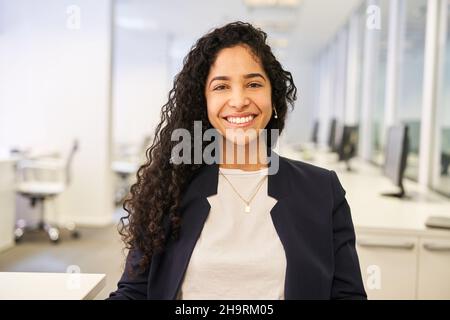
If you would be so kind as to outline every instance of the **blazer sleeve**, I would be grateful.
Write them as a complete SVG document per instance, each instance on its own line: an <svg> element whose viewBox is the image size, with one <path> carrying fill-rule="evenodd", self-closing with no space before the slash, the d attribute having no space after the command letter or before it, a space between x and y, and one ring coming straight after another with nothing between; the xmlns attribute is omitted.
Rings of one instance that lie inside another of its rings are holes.
<svg viewBox="0 0 450 320"><path fill-rule="evenodd" d="M334 269L334 274L331 293L331 299L367 299L367 297L363 284L359 262L355 246L355 233L351 215L351 211L349 206L345 197L345 191L340 183L335 171L331 171L331 176L333 191L333 214L332 218L333 224L333 239L335 264Z"/></svg>
<svg viewBox="0 0 450 320"><path fill-rule="evenodd" d="M143 300L147 299L147 292L148 278L150 266L146 268L146 270L139 272L138 264L142 256L142 252L137 249L131 249L128 254L126 260L126 264L125 269L118 283L116 291L112 292L106 300ZM133 271L130 273L129 271Z"/></svg>

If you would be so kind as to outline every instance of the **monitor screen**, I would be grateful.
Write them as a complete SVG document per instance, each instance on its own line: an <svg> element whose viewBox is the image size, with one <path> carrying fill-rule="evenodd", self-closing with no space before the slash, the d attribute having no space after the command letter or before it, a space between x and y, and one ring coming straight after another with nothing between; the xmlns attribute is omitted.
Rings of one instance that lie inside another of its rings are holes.
<svg viewBox="0 0 450 320"><path fill-rule="evenodd" d="M350 159L356 156L358 140L358 126L350 126L346 125L342 128L341 139L338 150L339 160L342 161L350 160Z"/></svg>
<svg viewBox="0 0 450 320"><path fill-rule="evenodd" d="M319 122L317 119L314 123L312 133L311 141L315 144L319 143L318 142L318 136L319 126Z"/></svg>
<svg viewBox="0 0 450 320"><path fill-rule="evenodd" d="M330 128L329 135L328 144L329 148L333 151L335 151L336 130L337 121L336 119L332 119L330 124Z"/></svg>
<svg viewBox="0 0 450 320"><path fill-rule="evenodd" d="M383 170L384 175L392 180L396 185L400 186L402 182L404 170L405 170L406 166L407 155L409 147L408 138L408 126L403 124L399 125L391 126L388 130L386 145L385 150L385 161L384 165Z"/></svg>

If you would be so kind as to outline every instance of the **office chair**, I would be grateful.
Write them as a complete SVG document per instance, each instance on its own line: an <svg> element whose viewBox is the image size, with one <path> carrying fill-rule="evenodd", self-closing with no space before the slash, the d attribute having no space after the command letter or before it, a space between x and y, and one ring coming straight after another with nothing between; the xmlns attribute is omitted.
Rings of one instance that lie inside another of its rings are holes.
<svg viewBox="0 0 450 320"><path fill-rule="evenodd" d="M40 219L37 228L28 226L24 219L17 220L16 227L14 234L16 242L20 241L26 231L38 229L46 232L49 238L53 243L57 243L60 238L60 231L58 227L50 224L45 221L45 201L54 198L63 192L69 185L71 181L71 167L73 158L78 149L78 141L75 140L71 149L66 159L25 159L18 162L16 179L17 177L16 192L29 199L32 207L35 207L38 203L40 206ZM66 227L74 238L78 238L80 235L76 228L74 223L69 223ZM50 175L54 179L49 179Z"/></svg>
<svg viewBox="0 0 450 320"><path fill-rule="evenodd" d="M120 182L117 190L115 194L115 205L117 206L122 203L125 199L129 191L130 186L129 185L128 180L131 175L136 173L139 167L137 163L126 161L114 161L112 164L112 169L116 175L120 178Z"/></svg>
<svg viewBox="0 0 450 320"><path fill-rule="evenodd" d="M153 135L148 135L144 137L144 138L140 147L135 150L130 151L126 152L122 150L118 156L118 159L112 162L111 167L113 171L119 178L119 184L115 194L115 206L122 204L129 192L130 186L129 180L131 176L136 174L142 160L142 156L145 155L146 150L150 145L153 139ZM129 146L123 146L126 147L131 147Z"/></svg>

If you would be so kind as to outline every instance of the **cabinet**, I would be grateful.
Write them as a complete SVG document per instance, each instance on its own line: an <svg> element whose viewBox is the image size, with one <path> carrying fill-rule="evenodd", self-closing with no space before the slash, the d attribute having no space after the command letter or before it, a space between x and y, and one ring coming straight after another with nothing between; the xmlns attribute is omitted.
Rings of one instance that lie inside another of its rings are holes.
<svg viewBox="0 0 450 320"><path fill-rule="evenodd" d="M372 233L364 233L357 237L357 249L365 288L369 299L415 299L417 267L418 238L409 236L400 236Z"/></svg>
<svg viewBox="0 0 450 320"><path fill-rule="evenodd" d="M447 239L436 237L424 237L420 239L419 256L418 298L419 299L450 299L450 237Z"/></svg>
<svg viewBox="0 0 450 320"><path fill-rule="evenodd" d="M450 232L438 232L440 235L430 236L434 230L418 232L417 231L379 230L371 231L367 229L363 231L357 231L357 249L365 288L369 299L450 299Z"/></svg>

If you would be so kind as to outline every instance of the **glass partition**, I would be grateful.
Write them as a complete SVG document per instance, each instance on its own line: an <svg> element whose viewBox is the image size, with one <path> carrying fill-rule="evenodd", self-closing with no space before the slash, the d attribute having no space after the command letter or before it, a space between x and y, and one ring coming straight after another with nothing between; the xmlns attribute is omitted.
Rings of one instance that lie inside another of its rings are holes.
<svg viewBox="0 0 450 320"><path fill-rule="evenodd" d="M372 161L378 165L382 165L384 161L384 144L385 134L383 131L384 126L386 79L387 53L388 34L389 26L389 0L382 0L378 2L380 9L380 15L381 21L380 26L380 30L371 30L371 32L378 32L379 34L371 39L377 42L374 46L377 50L375 63L377 67L375 79L373 79L374 101L372 106L373 114L371 118L372 138Z"/></svg>
<svg viewBox="0 0 450 320"><path fill-rule="evenodd" d="M435 155L433 181L433 188L450 196L450 176L449 172L450 160L450 31L449 18L450 16L448 8L450 5L450 0L446 0L447 5L444 6L446 22L444 25L446 27L442 31L445 38L445 45L441 63L439 68L440 72L440 80L439 87L440 89L438 94L436 116L435 145L436 150Z"/></svg>
<svg viewBox="0 0 450 320"><path fill-rule="evenodd" d="M400 59L399 89L398 102L396 113L398 122L406 124L408 129L410 148L405 176L414 180L418 178L421 120L423 77L426 22L427 0L409 0L403 1L404 9L404 26L403 38L401 39L402 47Z"/></svg>

